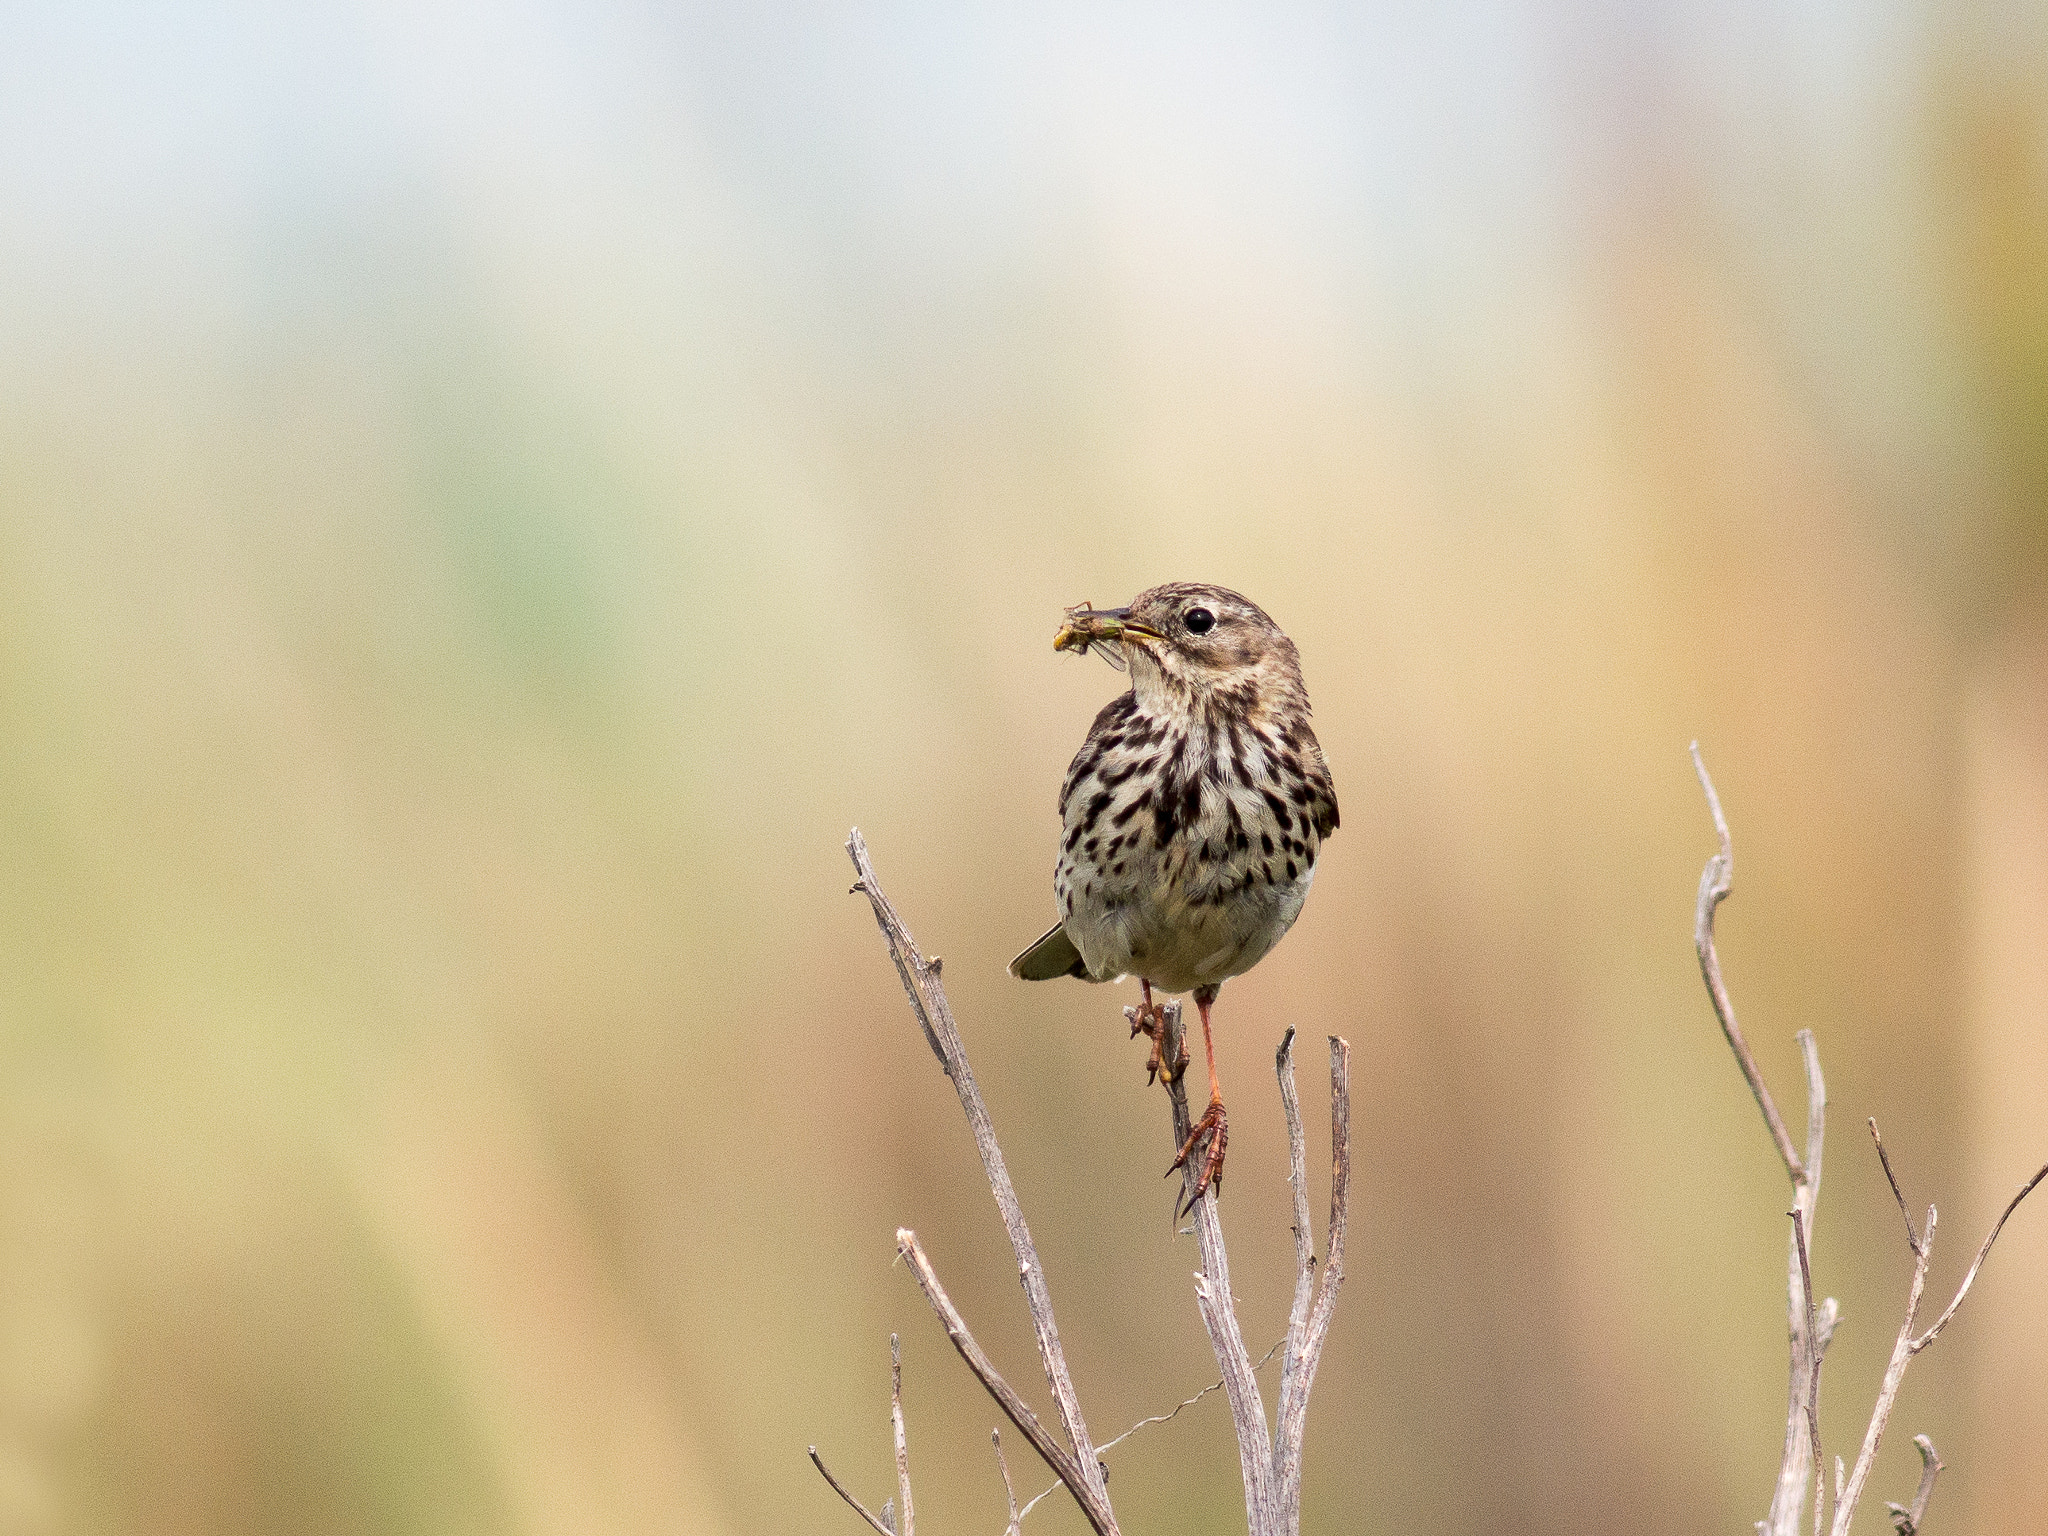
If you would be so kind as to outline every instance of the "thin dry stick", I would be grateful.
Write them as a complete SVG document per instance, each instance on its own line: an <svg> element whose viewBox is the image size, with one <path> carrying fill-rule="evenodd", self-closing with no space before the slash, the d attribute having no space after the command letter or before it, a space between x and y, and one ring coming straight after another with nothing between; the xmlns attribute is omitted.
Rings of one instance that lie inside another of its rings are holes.
<svg viewBox="0 0 2048 1536"><path fill-rule="evenodd" d="M2044 1165L2017 1191L1987 1235L1953 1299L1945 1311L1925 1333L1913 1342L1912 1352L1916 1354L1928 1347L1955 1314L1969 1291L1992 1246L2006 1222L2024 1199L2048 1176L2048 1165Z"/></svg>
<svg viewBox="0 0 2048 1536"><path fill-rule="evenodd" d="M1276 1068L1288 1137L1289 1157L1289 1185L1291 1190L1296 1274L1287 1332L1288 1342L1295 1342L1306 1325L1313 1293L1314 1249L1307 1185L1306 1147L1293 1065L1292 1048L1296 1031L1289 1026L1276 1053ZM1283 1400L1294 1372L1292 1355L1283 1366Z"/></svg>
<svg viewBox="0 0 2048 1536"><path fill-rule="evenodd" d="M1896 1503L1887 1503L1887 1510L1894 1524L1896 1536L1916 1536L1925 1513L1936 1479L1944 1466L1929 1437L1920 1433L1912 1441L1920 1453L1923 1464L1922 1476L1910 1510Z"/></svg>
<svg viewBox="0 0 2048 1536"><path fill-rule="evenodd" d="M1104 1475L1088 1433L1060 1342L1044 1273L940 981L940 961L925 959L878 883L863 837L854 828L846 845L858 876L854 890L867 895L913 1009L931 1047L956 1089L1016 1256L1041 1360L1058 1414L1072 1450L1067 1459L1074 1472L1073 1493L1099 1531L1115 1532Z"/></svg>
<svg viewBox="0 0 2048 1536"><path fill-rule="evenodd" d="M914 1522L911 1485L908 1462L906 1427L902 1406L902 1375L900 1341L898 1335L892 1333L890 1338L892 1366L891 1416L899 1494L897 1517L895 1523L897 1536L914 1536Z"/></svg>
<svg viewBox="0 0 2048 1536"><path fill-rule="evenodd" d="M1793 1205L1799 1224L1788 1238L1787 1277L1789 1354L1786 1436L1770 1519L1775 1536L1794 1536L1809 1486L1813 1487L1816 1511L1826 1493L1816 1434L1818 1386L1822 1361L1838 1313L1833 1297L1816 1305L1811 1292L1811 1257L1823 1168L1827 1096L1815 1039L1810 1030L1800 1030L1795 1037L1802 1056L1807 1084L1807 1135L1801 1176L1793 1180Z"/></svg>
<svg viewBox="0 0 2048 1536"><path fill-rule="evenodd" d="M1001 1445L999 1429L992 1429L991 1436L995 1456L1005 1491L1008 1517L1004 1536L1020 1536L1023 1515L1019 1508L1013 1483Z"/></svg>
<svg viewBox="0 0 2048 1536"><path fill-rule="evenodd" d="M1213 1187L1197 1198L1192 1194L1199 1175L1194 1158L1184 1168L1183 1196L1193 1217L1203 1269L1195 1275L1196 1300L1222 1376L1238 1444L1250 1531L1258 1536L1281 1529L1272 1455L1263 1402L1236 1314L1229 1281L1228 1261ZM1183 1074L1177 1074L1168 1084L1175 1149L1184 1144L1191 1127ZM1169 1062L1181 1060L1182 1040L1181 1008L1176 1000L1163 1004L1162 1058Z"/></svg>
<svg viewBox="0 0 2048 1536"><path fill-rule="evenodd" d="M1185 1410L1224 1388L1220 1379L1180 1402L1168 1412L1139 1420L1117 1436L1098 1447L1098 1453L1104 1455L1143 1429L1169 1422ZM1027 1515L1043 1500L1063 1485L1056 1481L1024 1505L1020 1515ZM1284 1347L1285 1337L1275 1343L1255 1365L1254 1371L1262 1369Z"/></svg>
<svg viewBox="0 0 2048 1536"><path fill-rule="evenodd" d="M1332 1154L1331 1202L1326 1255L1312 1306L1298 1327L1291 1316L1273 1453L1284 1531L1298 1531L1308 1400L1333 1318L1337 1294L1343 1283L1348 1221L1350 1170L1349 1045L1338 1036L1329 1039ZM1291 1162L1298 1167L1304 1162L1303 1137L1298 1112L1289 1115ZM1297 1183L1296 1218L1305 1219L1305 1191ZM1282 1079L1291 1088L1291 1061L1283 1062ZM1303 1276L1297 1271L1297 1299L1301 1294Z"/></svg>
<svg viewBox="0 0 2048 1536"><path fill-rule="evenodd" d="M1883 1144L1877 1123L1873 1117L1867 1117L1867 1124L1882 1167L1906 1226L1909 1248L1917 1257L1920 1251L1920 1240L1900 1185Z"/></svg>
<svg viewBox="0 0 2048 1536"><path fill-rule="evenodd" d="M1733 860L1732 837L1714 786L1695 741L1690 754L1715 827L1720 848L1703 867L1695 910L1695 944L1701 971L1715 1015L1745 1077L1792 1183L1797 1225L1788 1242L1787 1271L1790 1356L1784 1448L1766 1527L1771 1536L1796 1536L1809 1487L1814 1489L1816 1506L1825 1495L1824 1477L1810 1420L1817 1416L1813 1399L1821 1358L1838 1312L1831 1298L1816 1309L1810 1293L1810 1251L1820 1183L1825 1124L1826 1089L1811 1031L1798 1033L1808 1084L1807 1157L1800 1157L1741 1030L1722 975L1714 935L1715 911L1732 889Z"/></svg>
<svg viewBox="0 0 2048 1536"><path fill-rule="evenodd" d="M1809 1093L1808 1147L1801 1163L1737 1026L1713 946L1713 911L1732 885L1732 841L1718 798L1694 742L1692 758L1716 826L1721 847L1702 872L1694 933L1703 973L1717 1017L1751 1087L1794 1185L1793 1260L1788 1284L1792 1364L1786 1447L1769 1521L1761 1524L1774 1536L1795 1536L1811 1472L1813 1488L1813 1528L1818 1536L1827 1492L1822 1468L1817 1403L1822 1360L1839 1314L1831 1297L1816 1310L1812 1297L1810 1245L1820 1179L1826 1092L1811 1031L1801 1031L1798 1037L1806 1067ZM1932 1344L1962 1304L2002 1228L2028 1194L2048 1177L2046 1165L2018 1189L1990 1230L1945 1312L1922 1334L1913 1333L1934 1245L1938 1215L1933 1205L1918 1231L1874 1119L1868 1122L1879 1160L1900 1210L1915 1263L1907 1305L1854 1468L1846 1473L1837 1457L1831 1536L1847 1536L1907 1367L1913 1357ZM1941 1464L1929 1440L1919 1435L1924 1474L1912 1510L1888 1505L1901 1536L1916 1532Z"/></svg>
<svg viewBox="0 0 2048 1536"><path fill-rule="evenodd" d="M1804 1170L1787 1130L1737 1022L1733 1006L1723 981L1714 940L1715 908L1731 891L1733 866L1732 838L1716 792L1694 741L1690 753L1710 809L1720 843L1720 851L1709 860L1703 870L1696 907L1695 941L1702 973L1714 1010L1762 1113L1779 1154L1795 1184L1804 1180Z"/></svg>
<svg viewBox="0 0 2048 1536"><path fill-rule="evenodd" d="M1914 1270L1904 1317L1887 1365L1863 1444L1843 1495L1838 1499L1833 1536L1844 1536L1871 1469L1892 1405L1914 1351L1912 1347L1914 1323L1923 1294L1936 1234L1937 1211L1930 1205L1915 1256Z"/></svg>
<svg viewBox="0 0 2048 1536"><path fill-rule="evenodd" d="M1228 1283L1228 1259L1215 1202L1207 1193L1191 1207L1204 1268L1196 1277L1198 1305L1211 1338L1231 1406L1244 1479L1249 1527L1254 1534L1298 1531L1302 1456L1308 1399L1342 1283L1349 1191L1349 1046L1339 1037L1330 1037L1333 1165L1329 1250L1317 1282L1307 1201L1305 1139L1293 1077L1290 1029L1275 1058L1288 1129L1297 1257L1296 1289L1284 1346L1278 1422L1269 1434L1254 1370L1245 1347ZM1182 1023L1177 1001L1164 1004L1161 1053L1168 1062L1179 1058ZM1183 1079L1168 1083L1176 1147L1184 1142L1191 1120ZM1184 1197L1192 1198L1195 1173L1184 1172Z"/></svg>
<svg viewBox="0 0 2048 1536"><path fill-rule="evenodd" d="M1877 1452L1908 1365L1914 1357L1932 1343L1960 1307L2004 1225L2025 1197L2048 1176L2046 1165L2018 1190L1992 1227L1947 1309L1924 1333L1915 1336L1914 1327L1932 1255L1938 1213L1931 1205L1917 1243L1912 1241L1912 1225L1908 1218L1909 1241L1913 1247L1915 1263L1905 1314L1888 1362L1859 1453L1843 1495L1839 1498L1831 1536L1847 1536L1854 1511L1873 1468ZM1872 1137L1903 1211L1905 1204L1872 1119ZM1939 1470L1938 1457L1933 1465L1923 1467L1922 1495L1931 1494L1932 1479ZM1917 1499L1912 1521L1914 1528L1924 1510L1924 1497ZM1931 1451L1931 1445L1923 1450L1923 1463Z"/></svg>
<svg viewBox="0 0 2048 1536"><path fill-rule="evenodd" d="M896 1536L891 1527L864 1506L834 1475L823 1462L815 1445L809 1446L809 1457L828 1484L866 1523L882 1536Z"/></svg>
<svg viewBox="0 0 2048 1536"><path fill-rule="evenodd" d="M1017 1392L1002 1377L974 1337L941 1284L913 1231L899 1228L897 1235L898 1252L909 1266L959 1354L1001 1408L1075 1497L1084 1515L1100 1536L1115 1536L1117 1528L1106 1499L1097 1497L1070 1453L1058 1444Z"/></svg>
<svg viewBox="0 0 2048 1536"><path fill-rule="evenodd" d="M1819 1470L1824 1465L1818 1421L1818 1395L1820 1382L1821 1356L1818 1348L1809 1348L1810 1367L1806 1398L1805 1419L1809 1433L1812 1464L1815 1471L1812 1517L1813 1536L1820 1536L1826 1498L1825 1481ZM1790 1212L1806 1307L1804 1337L1811 1342L1819 1337L1817 1312L1813 1302L1810 1263L1803 1217L1797 1206Z"/></svg>

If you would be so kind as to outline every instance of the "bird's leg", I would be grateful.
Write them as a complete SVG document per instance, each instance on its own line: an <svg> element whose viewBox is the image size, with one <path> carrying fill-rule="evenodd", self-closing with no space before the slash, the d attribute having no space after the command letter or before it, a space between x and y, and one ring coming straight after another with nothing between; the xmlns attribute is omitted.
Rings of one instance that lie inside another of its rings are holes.
<svg viewBox="0 0 2048 1536"><path fill-rule="evenodd" d="M1218 989L1213 986L1195 989L1194 996L1201 1018L1211 1091L1210 1101L1204 1113L1191 1129L1168 1172L1182 1169L1206 1136L1207 1143L1195 1187L1182 1208L1183 1212L1212 1187L1219 1190L1228 1137L1227 1115L1222 1100L1214 1056L1210 1017L1210 1009Z"/></svg>
<svg viewBox="0 0 2048 1536"><path fill-rule="evenodd" d="M1188 1058L1184 1042L1175 1062L1170 1064L1164 1061L1162 1055L1165 1034L1163 1009L1153 1002L1149 980L1141 979L1142 1001L1138 1009L1126 1008L1125 1013L1131 1024L1132 1038L1144 1033L1150 1040L1151 1046L1147 1064L1149 1085L1157 1079L1170 1083L1177 1081L1187 1064Z"/></svg>

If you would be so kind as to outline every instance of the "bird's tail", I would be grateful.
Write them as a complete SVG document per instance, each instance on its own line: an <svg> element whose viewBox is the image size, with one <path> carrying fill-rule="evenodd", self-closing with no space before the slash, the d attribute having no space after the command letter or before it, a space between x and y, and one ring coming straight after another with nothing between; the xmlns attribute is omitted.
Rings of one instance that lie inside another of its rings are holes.
<svg viewBox="0 0 2048 1536"><path fill-rule="evenodd" d="M1052 928L1013 959L1008 966L1009 974L1021 980L1036 981L1066 976L1087 977L1087 968L1072 940L1062 925L1056 923Z"/></svg>

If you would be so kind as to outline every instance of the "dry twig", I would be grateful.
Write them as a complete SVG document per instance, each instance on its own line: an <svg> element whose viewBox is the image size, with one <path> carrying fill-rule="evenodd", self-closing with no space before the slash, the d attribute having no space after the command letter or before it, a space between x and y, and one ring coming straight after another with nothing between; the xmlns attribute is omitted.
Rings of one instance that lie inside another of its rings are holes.
<svg viewBox="0 0 2048 1536"><path fill-rule="evenodd" d="M898 1498L885 1502L880 1517L868 1510L827 1468L814 1445L809 1448L809 1457L830 1487L869 1525L884 1536L914 1536L905 1424L902 1407L901 1378L901 1354L899 1337L893 1333L890 1338L891 1354L891 1419L898 1484Z"/></svg>
<svg viewBox="0 0 2048 1536"><path fill-rule="evenodd" d="M1823 1358L1838 1314L1832 1297L1817 1308L1813 1303L1811 1248L1824 1140L1825 1088L1812 1033L1798 1034L1808 1082L1809 1110L1806 1156L1799 1158L1740 1030L1721 975L1713 937L1714 910L1731 889L1733 859L1731 833L1695 742L1690 752L1721 844L1701 873L1694 936L1704 979L1718 1020L1757 1101L1794 1186L1788 1302L1790 1311L1791 1375L1786 1442L1769 1518L1758 1526L1770 1536L1795 1536L1810 1484L1814 1536L1821 1531L1826 1495L1817 1407ZM1855 1463L1846 1473L1837 1457L1831 1536L1848 1536L1908 1363L1935 1340L1963 1302L2003 1226L2027 1195L2048 1176L2047 1165L2019 1188L1990 1230L1946 1311L1921 1335L1914 1332L1934 1244L1938 1214L1932 1205L1918 1230L1873 1118L1869 1126L1878 1157L1903 1218L1914 1267L1906 1309ZM1917 1436L1924 1472L1911 1510L1889 1505L1900 1536L1916 1534L1942 1463L1925 1436Z"/></svg>
<svg viewBox="0 0 2048 1536"><path fill-rule="evenodd" d="M899 1496L894 1526L897 1536L914 1536L914 1520L905 1423L902 1405L902 1374L900 1340L893 1332L890 1339L891 1351L891 1416Z"/></svg>
<svg viewBox="0 0 2048 1536"><path fill-rule="evenodd" d="M1848 1536L1850 1520L1867 1482L1906 1370L1914 1356L1931 1345L1962 1304L2000 1231L2019 1204L2048 1174L2046 1165L2017 1190L1991 1228L1947 1309L1925 1332L1915 1336L1914 1329L1932 1257L1937 1223L1937 1209L1930 1204L1923 1227L1916 1238L1908 1217L1909 1244L1914 1256L1914 1269L1904 1316L1890 1355L1857 1458L1838 1503L1831 1536ZM1941 1464L1923 1435L1914 1442L1922 1447L1923 1477L1908 1523L1916 1531ZM1869 1121L1873 1139L1903 1213L1907 1207L1873 1120Z"/></svg>
<svg viewBox="0 0 2048 1536"><path fill-rule="evenodd" d="M871 1527L882 1536L896 1536L891 1526L866 1508L836 1477L824 1464L814 1444L809 1449L809 1457L830 1487Z"/></svg>
<svg viewBox="0 0 2048 1536"><path fill-rule="evenodd" d="M1702 870L1695 910L1695 945L1702 974L1716 1018L1759 1107L1793 1187L1793 1231L1788 1240L1787 1272L1789 1361L1786 1426L1781 1463L1768 1518L1759 1527L1771 1536L1796 1536L1810 1486L1818 1502L1824 1492L1817 1431L1817 1388L1821 1360L1838 1311L1832 1298L1816 1306L1810 1292L1811 1254L1824 1148L1826 1089L1812 1032L1798 1032L1808 1089L1806 1156L1800 1157L1740 1027L1722 975L1714 934L1716 910L1732 889L1733 860L1732 835L1696 741L1690 748L1693 765L1709 807L1720 846Z"/></svg>
<svg viewBox="0 0 2048 1536"><path fill-rule="evenodd" d="M1692 759L1710 809L1720 843L1719 852L1709 859L1702 873L1696 906L1695 941L1702 973L1716 1015L1763 1115L1774 1143L1795 1185L1804 1181L1805 1170L1739 1026L1722 976L1714 939L1715 910L1732 888L1733 861L1732 838L1717 795L1695 742L1691 746Z"/></svg>
<svg viewBox="0 0 2048 1536"><path fill-rule="evenodd" d="M1202 1268L1195 1276L1197 1305L1219 1366L1238 1444L1250 1531L1256 1536L1279 1528L1271 1449L1263 1402L1238 1320L1230 1286L1228 1259L1213 1189L1194 1199L1193 1192L1198 1176L1195 1159L1183 1168L1184 1194L1195 1228ZM1191 1128L1184 1075L1177 1075L1168 1085L1175 1148L1183 1144ZM1180 1060L1182 1024L1180 1003L1171 1000L1163 1005L1162 1056L1167 1061Z"/></svg>
<svg viewBox="0 0 2048 1536"><path fill-rule="evenodd" d="M1801 1278L1801 1289L1805 1302L1804 1337L1808 1340L1817 1340L1819 1334L1817 1312L1813 1303L1810 1261L1802 1213L1796 1206L1790 1213ZM1818 1400L1822 1359L1820 1351L1813 1347L1809 1352L1809 1365L1804 1417L1809 1437L1812 1465L1816 1472L1824 1465L1818 1419ZM1816 1476L1812 1507L1813 1536L1820 1536L1825 1504L1825 1487Z"/></svg>
<svg viewBox="0 0 2048 1536"><path fill-rule="evenodd" d="M1330 1037L1333 1171L1329 1250L1318 1278L1307 1212L1305 1142L1293 1079L1290 1029L1275 1060L1287 1119L1295 1209L1297 1280L1283 1359L1279 1419L1271 1433L1230 1290L1227 1253L1212 1194L1192 1201L1193 1170L1185 1185L1203 1262L1196 1279L1196 1302L1218 1359L1239 1442L1251 1536L1297 1536L1307 1401L1343 1279L1349 1191L1349 1048L1340 1038ZM1099 1450L1091 1444L1058 1336L1045 1278L939 978L939 961L925 959L878 883L863 839L856 829L846 845L859 878L853 890L868 897L925 1038L955 1086L1017 1258L1042 1362L1069 1445L1063 1447L995 1368L965 1324L912 1231L898 1230L898 1247L963 1360L1076 1500L1099 1536L1118 1536ZM1170 1061L1182 1051L1180 1006L1165 1004L1162 1049ZM1178 1079L1169 1086L1177 1147L1190 1129L1184 1087ZM899 1484L907 1531L910 1500L898 1394L897 1408ZM1012 1536L1038 1499L1018 1509L998 1440L996 1450L1010 1505ZM842 1496L874 1526L880 1523L840 1488ZM1127 1430L1173 1417L1179 1408Z"/></svg>
<svg viewBox="0 0 2048 1536"><path fill-rule="evenodd" d="M1919 1451L1923 1462L1922 1476L1910 1509L1895 1503L1887 1503L1887 1510L1894 1524L1896 1536L1916 1536L1932 1493L1935 1481L1944 1465L1928 1436L1921 1434L1914 1437L1913 1443Z"/></svg>
<svg viewBox="0 0 2048 1536"><path fill-rule="evenodd" d="M1084 1515L1102 1536L1112 1536L1117 1527L1105 1497L1096 1498L1074 1457L1050 1434L1018 1393L1001 1376L946 1293L913 1231L900 1228L896 1236L899 1255L907 1262L957 1352L1001 1408L1075 1497ZM1099 1482L1101 1469L1098 1463L1095 1468Z"/></svg>
<svg viewBox="0 0 2048 1536"><path fill-rule="evenodd" d="M1191 1205L1203 1268L1196 1276L1197 1302L1219 1364L1238 1442L1252 1536L1298 1532L1307 1402L1343 1280L1349 1197L1349 1044L1330 1036L1333 1168L1328 1252L1317 1279L1307 1204L1305 1139L1294 1081L1291 1028L1276 1053L1276 1067L1287 1121L1296 1246L1296 1287L1284 1346L1278 1420L1269 1435L1255 1371L1245 1347L1229 1285L1228 1258L1213 1190ZM1167 1084L1176 1147L1183 1143L1192 1122L1182 1078ZM1165 1060L1179 1059L1182 1023L1178 1002L1165 1003L1161 1048ZM1192 1199L1196 1173L1184 1169L1184 1198Z"/></svg>
<svg viewBox="0 0 2048 1536"><path fill-rule="evenodd" d="M864 840L856 828L846 844L858 876L854 891L867 895L925 1037L955 1087L1016 1256L1041 1359L1061 1423L1072 1449L1065 1470L1054 1464L1098 1532L1110 1536L1117 1531L1102 1470L1089 1436L1060 1342L1044 1273L939 978L940 961L925 959L878 883Z"/></svg>
<svg viewBox="0 0 2048 1536"><path fill-rule="evenodd" d="M1005 1492L1008 1517L1004 1536L1020 1536L1023 1513L1018 1506L1014 1485L1002 1450L999 1429L993 1429L991 1433L992 1445Z"/></svg>
<svg viewBox="0 0 2048 1536"><path fill-rule="evenodd" d="M1181 1412L1223 1389L1224 1383L1219 1379L1182 1400L1166 1413L1141 1419L1112 1439L1098 1447L1098 1454L1105 1455L1141 1430L1173 1421ZM1063 1485L1056 1481L1026 1503L1019 1514L1019 1521L1047 1497ZM1286 1341L1284 1337L1272 1346L1254 1365L1254 1371L1263 1369L1283 1347Z"/></svg>

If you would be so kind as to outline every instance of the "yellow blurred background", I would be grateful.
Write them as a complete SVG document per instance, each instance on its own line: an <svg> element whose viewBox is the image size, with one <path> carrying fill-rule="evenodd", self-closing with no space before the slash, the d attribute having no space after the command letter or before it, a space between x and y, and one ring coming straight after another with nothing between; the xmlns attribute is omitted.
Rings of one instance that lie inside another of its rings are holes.
<svg viewBox="0 0 2048 1536"><path fill-rule="evenodd" d="M1130 989L1013 984L1003 963L1048 921L1058 776L1117 676L1049 650L1060 607L1202 578L1251 594L1299 641L1345 815L1298 930L1217 1012L1235 1132L1224 1211L1255 1351L1283 1325L1289 1256L1273 1046L1295 1024L1320 1146L1320 1035L1354 1041L1360 1201L1347 1286L1311 1416L1306 1520L1313 1531L1728 1532L1764 1513L1783 1421L1783 1175L1704 1001L1689 944L1695 882L1713 841L1684 747L1699 737L1737 836L1723 957L1751 1039L1796 1121L1795 1029L1817 1029L1834 1099L1817 1282L1844 1304L1822 1409L1829 1450L1853 1456L1911 1267L1861 1120L1878 1116L1911 1196L1943 1211L1933 1290L1945 1293L2048 1134L2048 26L2030 5L1451 4L1369 8L142 4L20 0L0 24L0 1533L656 1533L856 1530L803 1458L811 1442L876 1507L887 1493L887 1334L903 1334L912 1461L927 1532L1001 1530L989 1404L952 1356L892 1248L909 1224L1012 1379L1040 1389L1011 1263L956 1104L911 1021L841 847L853 823L949 988L1038 1236L1091 1426L1102 1439L1214 1379L1165 1182L1166 1110L1117 1014ZM1942 1536L2048 1530L2048 1207L2016 1218L1957 1323L1910 1374L1860 1529L1912 1490L1922 1429L1950 1462L1931 1515ZM1226 1412L1213 1397L1111 1455L1125 1529L1229 1533L1244 1521ZM1057 1499L1026 1530L1082 1529Z"/></svg>

